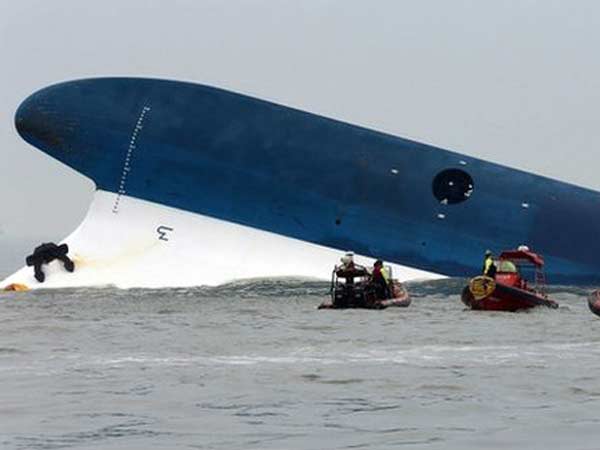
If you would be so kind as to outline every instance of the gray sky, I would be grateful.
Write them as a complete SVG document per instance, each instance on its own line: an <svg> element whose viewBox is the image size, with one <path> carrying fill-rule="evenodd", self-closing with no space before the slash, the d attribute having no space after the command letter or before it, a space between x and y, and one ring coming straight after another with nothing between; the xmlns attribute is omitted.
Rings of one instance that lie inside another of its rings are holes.
<svg viewBox="0 0 600 450"><path fill-rule="evenodd" d="M92 183L24 143L14 131L13 115L20 102L33 91L58 81L92 76L133 75L189 80L230 89L368 127L411 138L600 190L600 121L600 2L579 0L495 0L417 0L413 1L293 0L106 0L97 2L76 0L0 0L0 148L4 168L0 181L0 245L25 242L28 247L41 239L60 239L76 227L84 215L92 196Z"/></svg>

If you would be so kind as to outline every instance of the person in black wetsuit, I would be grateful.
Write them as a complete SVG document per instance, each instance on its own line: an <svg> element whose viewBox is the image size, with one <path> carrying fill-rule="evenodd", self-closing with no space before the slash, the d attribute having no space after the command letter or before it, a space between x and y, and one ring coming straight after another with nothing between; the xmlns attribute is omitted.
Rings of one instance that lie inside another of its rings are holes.
<svg viewBox="0 0 600 450"><path fill-rule="evenodd" d="M34 276L38 282L43 283L46 277L42 269L43 265L48 264L56 259L62 262L65 269L69 272L73 272L75 268L73 261L67 256L69 249L67 244L57 245L53 243L44 243L35 248L34 252L26 258L26 265L34 267Z"/></svg>
<svg viewBox="0 0 600 450"><path fill-rule="evenodd" d="M372 281L375 286L377 298L381 300L391 298L390 280L386 270L381 260L377 260L374 264L373 268L372 277Z"/></svg>
<svg viewBox="0 0 600 450"><path fill-rule="evenodd" d="M353 252L347 252L341 259L342 264L336 267L337 276L346 280L346 284L354 284L354 278L360 277L364 277L368 275L366 268L361 265L355 263L353 258L354 256Z"/></svg>
<svg viewBox="0 0 600 450"><path fill-rule="evenodd" d="M353 307L362 306L365 300L364 293L365 283L362 281L370 275L365 267L354 262L354 254L348 251L341 259L341 264L335 267L335 274L338 279L344 279L343 283L336 283L333 304L337 307Z"/></svg>

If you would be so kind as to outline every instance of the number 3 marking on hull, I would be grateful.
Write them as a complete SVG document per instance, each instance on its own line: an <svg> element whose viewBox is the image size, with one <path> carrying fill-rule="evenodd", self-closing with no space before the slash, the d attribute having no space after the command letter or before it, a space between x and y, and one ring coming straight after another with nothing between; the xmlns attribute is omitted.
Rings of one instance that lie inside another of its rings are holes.
<svg viewBox="0 0 600 450"><path fill-rule="evenodd" d="M168 234L168 233L173 231L173 228L167 226L161 225L156 230L159 236L158 239L161 240L165 241L169 241Z"/></svg>

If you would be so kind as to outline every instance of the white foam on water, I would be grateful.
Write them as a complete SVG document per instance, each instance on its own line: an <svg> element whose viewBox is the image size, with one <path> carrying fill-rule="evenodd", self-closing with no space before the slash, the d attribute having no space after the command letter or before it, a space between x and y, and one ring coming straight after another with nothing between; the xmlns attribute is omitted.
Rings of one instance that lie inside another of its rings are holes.
<svg viewBox="0 0 600 450"><path fill-rule="evenodd" d="M335 351L329 352L318 349L310 350L305 348L282 355L273 354L223 355L160 356L142 354L107 357L99 356L89 359L84 354L70 360L69 367L74 368L141 366L251 366L272 365L276 366L313 365L318 366L341 365L406 364L432 366L462 364L473 366L501 365L513 362L521 362L525 360L533 362L542 362L560 359L565 360L575 360L583 358L598 358L600 351L594 343L551 343L526 346L521 345L507 346L425 346L401 349L372 350L360 352L345 352ZM21 371L39 371L41 366L33 366L17 367ZM47 369L53 365L50 359L46 363L40 361ZM6 366L0 370L14 370L16 367Z"/></svg>

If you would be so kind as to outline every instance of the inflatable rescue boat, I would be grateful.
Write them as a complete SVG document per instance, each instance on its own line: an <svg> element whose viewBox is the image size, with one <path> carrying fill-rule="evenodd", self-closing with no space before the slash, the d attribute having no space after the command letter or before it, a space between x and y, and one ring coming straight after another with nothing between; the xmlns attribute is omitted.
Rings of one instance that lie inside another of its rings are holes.
<svg viewBox="0 0 600 450"><path fill-rule="evenodd" d="M511 250L502 252L496 264L497 270L495 277L479 276L472 278L462 291L461 300L467 307L476 310L514 311L531 308L537 306L545 306L551 308L558 308L558 303L548 298L545 292L545 277L543 269L544 263L543 257L522 247L517 250ZM532 270L534 274L534 283L531 287L523 276L522 271Z"/></svg>
<svg viewBox="0 0 600 450"><path fill-rule="evenodd" d="M390 278L387 289L382 290L374 281L372 275L367 269L359 265L353 265L348 268L336 266L332 272L331 291L331 299L326 301L319 305L318 309L345 309L352 308L375 309L381 310L390 307L408 307L411 302L408 292L400 282L391 278L391 269L387 268Z"/></svg>

